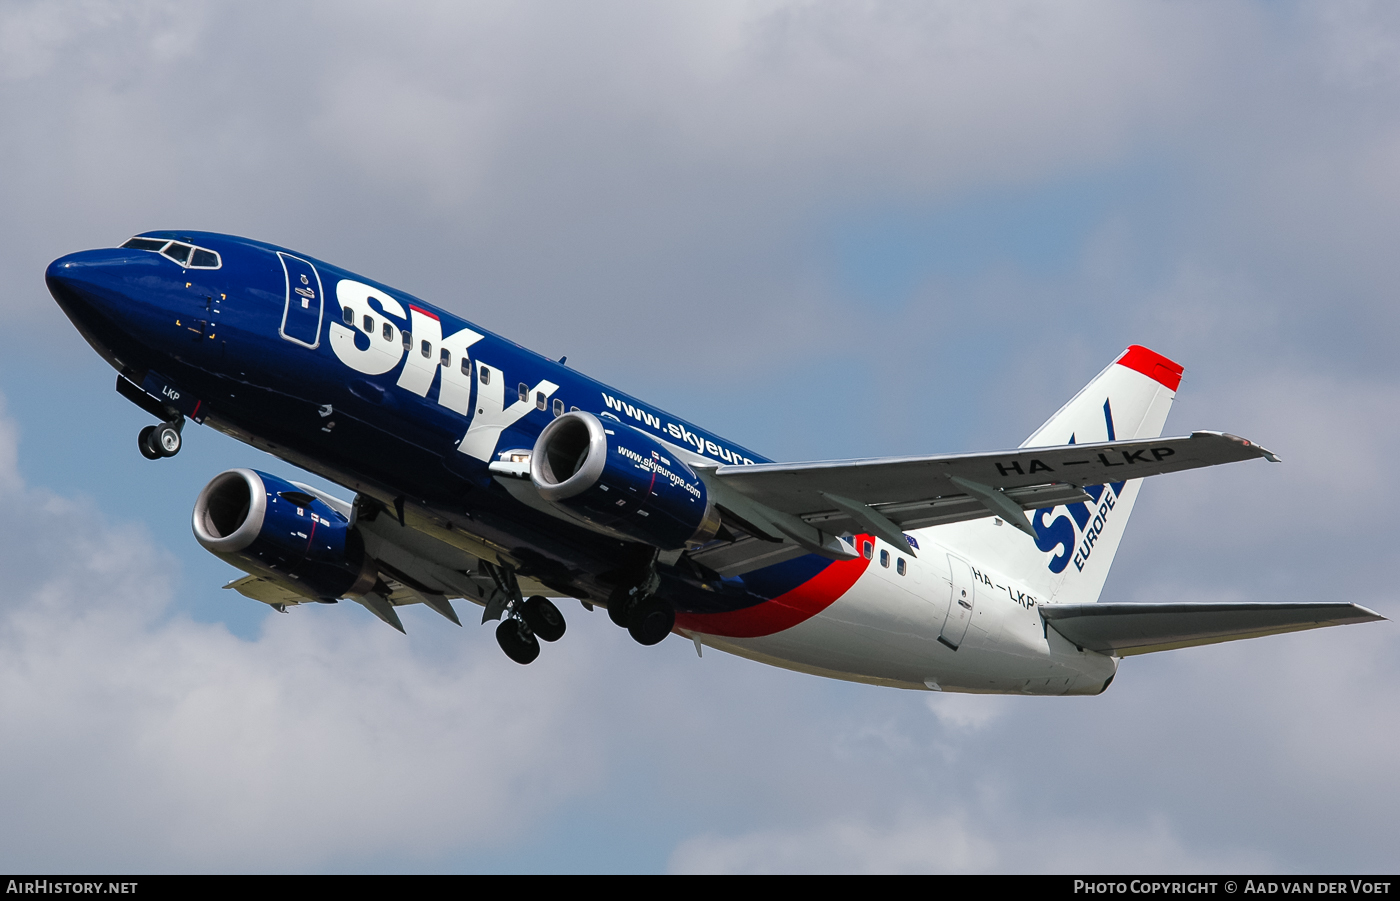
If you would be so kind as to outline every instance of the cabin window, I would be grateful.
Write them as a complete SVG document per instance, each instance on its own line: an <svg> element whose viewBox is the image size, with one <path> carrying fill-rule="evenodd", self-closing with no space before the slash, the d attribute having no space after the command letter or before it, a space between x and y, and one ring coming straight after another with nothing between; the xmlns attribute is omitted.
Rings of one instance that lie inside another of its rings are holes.
<svg viewBox="0 0 1400 901"><path fill-rule="evenodd" d="M562 416L566 410L561 399L555 399L553 402L553 415L556 417Z"/></svg>
<svg viewBox="0 0 1400 901"><path fill-rule="evenodd" d="M393 340L393 335L394 329L391 323L384 321L382 328L382 336L384 340L391 341Z"/></svg>
<svg viewBox="0 0 1400 901"><path fill-rule="evenodd" d="M888 551L882 549L880 552L880 563L882 567L887 568L890 566L890 555Z"/></svg>
<svg viewBox="0 0 1400 901"><path fill-rule="evenodd" d="M575 406L571 406L570 409L571 412L578 412L579 408Z"/></svg>
<svg viewBox="0 0 1400 901"><path fill-rule="evenodd" d="M542 411L546 409L547 405L547 396L542 392L536 392L535 402L537 409Z"/></svg>
<svg viewBox="0 0 1400 901"><path fill-rule="evenodd" d="M363 318L363 331L367 334L372 335L375 329L374 318L366 313Z"/></svg>
<svg viewBox="0 0 1400 901"><path fill-rule="evenodd" d="M865 559L872 559L873 555L873 543L869 541L862 541L862 553Z"/></svg>
<svg viewBox="0 0 1400 901"><path fill-rule="evenodd" d="M902 576L906 575L906 559L901 557L897 561L896 567L898 575Z"/></svg>
<svg viewBox="0 0 1400 901"><path fill-rule="evenodd" d="M529 398L529 389L527 383L521 382L518 386L518 398L520 402L528 402Z"/></svg>
<svg viewBox="0 0 1400 901"><path fill-rule="evenodd" d="M342 317L345 324L349 326L354 326L354 311L349 307L347 306L342 308Z"/></svg>
<svg viewBox="0 0 1400 901"><path fill-rule="evenodd" d="M431 358L432 354L432 347L431 342L427 340L422 340L420 346L420 352L423 358Z"/></svg>
<svg viewBox="0 0 1400 901"><path fill-rule="evenodd" d="M481 384L486 385L490 384L491 370L487 366L479 366L480 380Z"/></svg>
<svg viewBox="0 0 1400 901"><path fill-rule="evenodd" d="M470 375L470 358L464 355L461 359L460 368L463 375ZM484 377L482 381L485 381Z"/></svg>
<svg viewBox="0 0 1400 901"><path fill-rule="evenodd" d="M408 353L412 346L412 336L410 330L402 330L400 332L403 350Z"/></svg>
<svg viewBox="0 0 1400 901"><path fill-rule="evenodd" d="M444 347L440 352L440 365L445 368L451 368L451 354L449 350Z"/></svg>

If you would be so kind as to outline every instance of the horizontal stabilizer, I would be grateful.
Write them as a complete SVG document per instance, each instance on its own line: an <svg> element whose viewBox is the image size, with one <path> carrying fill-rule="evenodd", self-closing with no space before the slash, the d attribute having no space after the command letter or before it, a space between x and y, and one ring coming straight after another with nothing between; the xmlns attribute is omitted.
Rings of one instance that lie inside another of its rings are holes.
<svg viewBox="0 0 1400 901"><path fill-rule="evenodd" d="M1141 604L1137 603L1044 605L1038 608L1045 623L1078 647L1118 657L1345 624L1386 620L1383 616L1361 606L1343 602L1314 603Z"/></svg>

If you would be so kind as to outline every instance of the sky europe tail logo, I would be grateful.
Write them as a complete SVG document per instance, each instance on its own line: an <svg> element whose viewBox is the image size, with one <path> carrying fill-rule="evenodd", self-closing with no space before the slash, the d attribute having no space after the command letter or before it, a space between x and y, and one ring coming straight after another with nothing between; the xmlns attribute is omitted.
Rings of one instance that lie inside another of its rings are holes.
<svg viewBox="0 0 1400 901"><path fill-rule="evenodd" d="M1072 560L1078 571L1082 571L1092 552L1095 544L1113 511L1126 483L1121 481L1103 485L1085 486L1085 490L1093 499L1093 506L1082 502L1066 505L1067 515L1062 514L1045 524L1055 508L1037 509L1031 520L1037 536L1035 545L1043 552L1059 551L1047 563L1052 573L1061 574ZM1110 402L1107 398L1103 406L1108 441L1115 441L1116 437ZM1076 444L1076 436L1072 434L1067 444Z"/></svg>

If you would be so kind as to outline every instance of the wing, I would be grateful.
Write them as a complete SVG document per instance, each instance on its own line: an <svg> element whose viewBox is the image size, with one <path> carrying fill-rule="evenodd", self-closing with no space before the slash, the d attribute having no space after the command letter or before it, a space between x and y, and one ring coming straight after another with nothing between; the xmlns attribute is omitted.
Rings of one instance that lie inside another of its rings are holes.
<svg viewBox="0 0 1400 901"><path fill-rule="evenodd" d="M462 532L445 529L412 507L402 522L391 512L372 505L359 507L307 484L292 483L356 523L367 552L377 568L378 583L371 593L353 598L391 626L403 630L394 608L419 602L461 625L450 599L464 599L486 608L482 621L500 617L511 589L500 581L500 571L491 575L496 554L484 545L467 546ZM288 606L316 602L320 599L302 594L293 583L250 574L223 586L282 611ZM559 593L536 581L511 572L519 591L525 596L536 594L555 596Z"/></svg>
<svg viewBox="0 0 1400 901"><path fill-rule="evenodd" d="M1277 456L1244 438L1217 432L1193 432L1191 436L1021 449L988 453L743 466L723 466L700 472L731 530L744 533L739 540L702 548L689 556L724 575L734 575L812 551L836 558L852 556L853 550L833 537L844 532L868 532L896 545L904 545L903 530L997 515L1031 535L1035 534L1023 511L1092 500L1083 487L1263 457L1277 463Z"/></svg>
<svg viewBox="0 0 1400 901"><path fill-rule="evenodd" d="M1361 606L1343 602L1316 603L1146 604L1141 603L1046 605L1038 608L1045 623L1078 647L1119 657L1337 625L1385 620L1383 616Z"/></svg>

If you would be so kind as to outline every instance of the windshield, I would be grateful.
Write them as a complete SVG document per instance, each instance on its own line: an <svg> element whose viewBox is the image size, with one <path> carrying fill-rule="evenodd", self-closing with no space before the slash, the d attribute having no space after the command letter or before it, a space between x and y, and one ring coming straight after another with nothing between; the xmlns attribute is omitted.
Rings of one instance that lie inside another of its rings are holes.
<svg viewBox="0 0 1400 901"><path fill-rule="evenodd" d="M221 267L221 256L216 252L177 241L143 237L133 237L120 246L126 249L135 249L156 252L187 269L217 269Z"/></svg>

